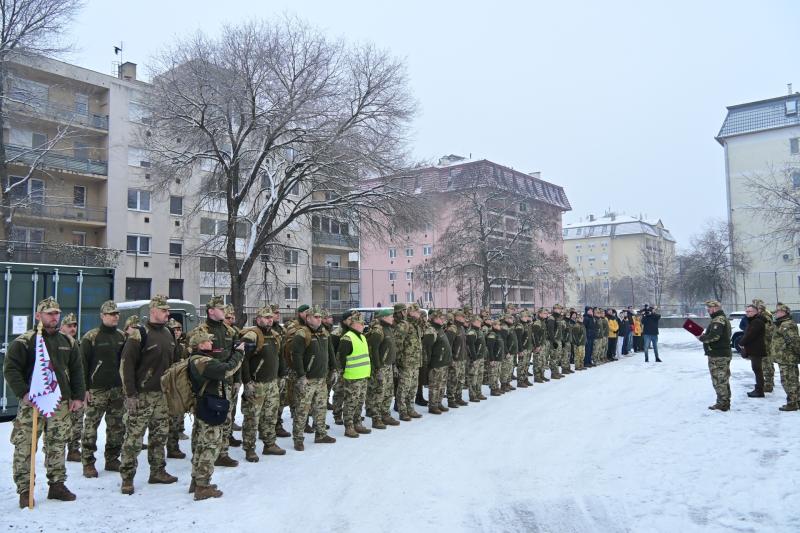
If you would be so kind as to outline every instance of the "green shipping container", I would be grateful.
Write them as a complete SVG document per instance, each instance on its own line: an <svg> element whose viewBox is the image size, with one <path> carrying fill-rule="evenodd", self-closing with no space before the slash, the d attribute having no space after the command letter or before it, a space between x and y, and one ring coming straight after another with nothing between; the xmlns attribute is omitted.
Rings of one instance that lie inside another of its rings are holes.
<svg viewBox="0 0 800 533"><path fill-rule="evenodd" d="M54 296L59 303L63 314L74 312L78 319L78 337L100 324L100 307L103 302L113 298L114 270L109 268L13 263L0 262L0 324L0 363L4 362L7 347L19 334L34 327L33 323L36 304L45 297ZM0 401L0 421L12 419L16 414L18 400L3 379Z"/></svg>

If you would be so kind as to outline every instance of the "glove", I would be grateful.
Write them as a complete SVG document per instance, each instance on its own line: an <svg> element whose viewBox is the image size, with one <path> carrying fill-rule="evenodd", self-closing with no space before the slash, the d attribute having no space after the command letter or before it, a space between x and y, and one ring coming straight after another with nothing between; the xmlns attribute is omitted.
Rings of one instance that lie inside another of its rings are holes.
<svg viewBox="0 0 800 533"><path fill-rule="evenodd" d="M554 349L558 347L558 343L554 341L551 344Z"/></svg>
<svg viewBox="0 0 800 533"><path fill-rule="evenodd" d="M337 370L333 370L331 377L331 380L332 386L337 384L339 382L340 378L339 372Z"/></svg>
<svg viewBox="0 0 800 533"><path fill-rule="evenodd" d="M138 398L134 397L130 397L125 399L125 406L126 410L129 415L135 415L138 410L138 402L139 404Z"/></svg>
<svg viewBox="0 0 800 533"><path fill-rule="evenodd" d="M243 397L244 399L249 400L253 398L255 394L255 387L254 383L251 382L244 385Z"/></svg>
<svg viewBox="0 0 800 533"><path fill-rule="evenodd" d="M297 393L302 395L304 393L306 385L307 385L307 379L305 376L301 376L303 377L297 379L295 383L295 390Z"/></svg>

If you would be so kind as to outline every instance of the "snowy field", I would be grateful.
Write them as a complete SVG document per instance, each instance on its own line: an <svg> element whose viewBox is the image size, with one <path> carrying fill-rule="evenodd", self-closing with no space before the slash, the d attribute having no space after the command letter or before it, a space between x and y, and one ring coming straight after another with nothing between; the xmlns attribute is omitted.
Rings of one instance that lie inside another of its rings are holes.
<svg viewBox="0 0 800 533"><path fill-rule="evenodd" d="M258 464L245 463L241 449L230 449L233 457L242 461L237 469L217 468L213 480L225 494L221 499L194 502L188 491L190 460L169 460L167 470L180 478L175 485L147 485L146 451L141 454L135 496L121 496L119 474L101 471L98 479L84 479L79 463L68 463L68 487L79 496L74 504L47 500L44 472L40 455L36 510L19 510L11 475L10 423L0 425L0 495L0 529L12 531L184 531L231 527L241 531L354 531L665 532L715 531L800 532L800 412L778 412L785 399L781 385L765 399L747 399L753 380L748 361L735 356L732 366L732 409L727 414L706 409L716 400L700 345L684 330L668 330L661 335L663 364L644 363L640 354L556 381L517 391L438 416L431 415L356 439L343 438L343 427L331 424L336 445L315 445L307 435L305 452L288 451L285 457L262 457ZM291 449L291 438L278 443Z"/></svg>

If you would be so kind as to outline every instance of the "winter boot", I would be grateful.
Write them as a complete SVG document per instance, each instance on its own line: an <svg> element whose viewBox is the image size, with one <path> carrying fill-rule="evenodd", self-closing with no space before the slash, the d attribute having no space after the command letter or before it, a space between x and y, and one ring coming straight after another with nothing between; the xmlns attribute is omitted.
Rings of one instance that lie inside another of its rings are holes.
<svg viewBox="0 0 800 533"><path fill-rule="evenodd" d="M464 401L463 398L458 398L457 397L456 402L459 406L468 406L468 402Z"/></svg>
<svg viewBox="0 0 800 533"><path fill-rule="evenodd" d="M161 470L155 472L151 472L148 483L153 484L169 484L177 482L178 478L167 473L165 470L161 469Z"/></svg>
<svg viewBox="0 0 800 533"><path fill-rule="evenodd" d="M415 404L419 406L428 406L428 401L424 399L424 397L420 394L418 394L415 399Z"/></svg>
<svg viewBox="0 0 800 533"><path fill-rule="evenodd" d="M66 459L66 461L71 462L79 462L81 461L81 457L80 452L78 449L70 449L67 454Z"/></svg>
<svg viewBox="0 0 800 533"><path fill-rule="evenodd" d="M234 431L240 431L242 430L242 426L241 426L234 421L235 422L232 422L231 430Z"/></svg>
<svg viewBox="0 0 800 533"><path fill-rule="evenodd" d="M452 399L448 399L448 408L455 409L459 408L459 405L455 399L451 400Z"/></svg>
<svg viewBox="0 0 800 533"><path fill-rule="evenodd" d="M106 460L104 470L109 471L119 472L120 464L121 466L120 460L115 458L116 459Z"/></svg>
<svg viewBox="0 0 800 533"><path fill-rule="evenodd" d="M300 451L300 452L304 451L304 443L301 441L295 441L294 444L294 450L296 451Z"/></svg>
<svg viewBox="0 0 800 533"><path fill-rule="evenodd" d="M341 415L334 415L334 423L337 425L343 425L343 420Z"/></svg>
<svg viewBox="0 0 800 533"><path fill-rule="evenodd" d="M254 462L259 462L259 458L254 449L249 449L245 451L245 457L246 461L256 463Z"/></svg>
<svg viewBox="0 0 800 533"><path fill-rule="evenodd" d="M388 426L399 426L400 422L389 415L386 415L382 417L382 419L383 423Z"/></svg>
<svg viewBox="0 0 800 533"><path fill-rule="evenodd" d="M755 390L754 390L747 393L747 396L751 398L764 398L765 396L764 392Z"/></svg>
<svg viewBox="0 0 800 533"><path fill-rule="evenodd" d="M121 493L126 495L130 495L134 494L134 487L132 479L123 479L121 486Z"/></svg>
<svg viewBox="0 0 800 533"><path fill-rule="evenodd" d="M189 488L189 493L195 493L196 491L196 487L197 487L195 479L192 479ZM218 485L214 484L210 484L209 486L215 488L216 490L217 486Z"/></svg>
<svg viewBox="0 0 800 533"><path fill-rule="evenodd" d="M314 429L312 428L310 424L306 423L306 424L303 431L307 434L312 434L314 433Z"/></svg>
<svg viewBox="0 0 800 533"><path fill-rule="evenodd" d="M359 434L357 433L352 425L347 425L345 429L344 435L349 438L358 438Z"/></svg>
<svg viewBox="0 0 800 533"><path fill-rule="evenodd" d="M63 482L50 483L48 492L47 499L51 499L63 501L75 501L77 496L67 488Z"/></svg>
<svg viewBox="0 0 800 533"><path fill-rule="evenodd" d="M290 437L292 435L287 431L285 430L281 424L280 424L276 426L276 436L282 438Z"/></svg>
<svg viewBox="0 0 800 533"><path fill-rule="evenodd" d="M410 416L407 414L404 413L399 416L399 420L405 422L409 422L412 420Z"/></svg>
<svg viewBox="0 0 800 533"><path fill-rule="evenodd" d="M480 393L477 398L482 401L485 400L489 399L481 393Z"/></svg>
<svg viewBox="0 0 800 533"><path fill-rule="evenodd" d="M659 362L664 362L658 357L656 357L655 361L661 363Z"/></svg>
<svg viewBox="0 0 800 533"><path fill-rule="evenodd" d="M23 492L19 494L19 506L20 508L24 508L28 507L29 503L29 491L23 491ZM34 504L35 506L35 501Z"/></svg>
<svg viewBox="0 0 800 533"><path fill-rule="evenodd" d="M439 410L444 413L444 412L448 412L450 409L450 407L446 407L442 404L440 403L438 406Z"/></svg>
<svg viewBox="0 0 800 533"><path fill-rule="evenodd" d="M220 454L214 463L214 466L227 467L237 467L239 463L235 460L231 458L228 454Z"/></svg>
<svg viewBox="0 0 800 533"><path fill-rule="evenodd" d="M443 413L442 412L437 406L433 405L431 405L430 407L429 405L428 412L431 414L437 415L441 415Z"/></svg>
<svg viewBox="0 0 800 533"><path fill-rule="evenodd" d="M536 376L535 378L534 376L534 383L544 383L544 379L540 377Z"/></svg>
<svg viewBox="0 0 800 533"><path fill-rule="evenodd" d="M490 396L501 396L501 394L499 391L499 390L494 389L490 391Z"/></svg>
<svg viewBox="0 0 800 533"><path fill-rule="evenodd" d="M409 416L413 419L418 418L422 418L422 415L416 411L415 410L411 410L413 411L410 411Z"/></svg>
<svg viewBox="0 0 800 533"><path fill-rule="evenodd" d="M357 422L354 426L355 431L359 434L369 434L371 433L371 429L367 428L361 424Z"/></svg>
<svg viewBox="0 0 800 533"><path fill-rule="evenodd" d="M286 454L286 450L280 447L275 444L270 445L272 446L267 446L265 442L262 452L262 455L278 455L278 456Z"/></svg>
<svg viewBox="0 0 800 533"><path fill-rule="evenodd" d="M231 434L228 438L228 442L230 447L240 447L242 443L242 441L236 438Z"/></svg>
<svg viewBox="0 0 800 533"><path fill-rule="evenodd" d="M373 417L372 420L372 428L375 429L382 429L380 430L386 429L386 426L380 417Z"/></svg>
<svg viewBox="0 0 800 533"><path fill-rule="evenodd" d="M213 485L197 485L194 495L194 500L197 501L203 500L211 498L218 498L222 496L223 492L219 490Z"/></svg>
<svg viewBox="0 0 800 533"><path fill-rule="evenodd" d="M785 411L783 412L790 411L797 411L799 408L797 403L787 403L787 404L780 407L779 408L780 411Z"/></svg>
<svg viewBox="0 0 800 533"><path fill-rule="evenodd" d="M94 464L88 464L83 466L83 476L87 478L97 478L98 476L98 472Z"/></svg>
<svg viewBox="0 0 800 533"><path fill-rule="evenodd" d="M176 449L168 450L167 454L167 458L174 459L184 459L186 456L186 454L182 452L179 448L174 448Z"/></svg>
<svg viewBox="0 0 800 533"><path fill-rule="evenodd" d="M314 442L320 444L331 444L336 442L335 438L329 435L324 435L326 436L316 436Z"/></svg>

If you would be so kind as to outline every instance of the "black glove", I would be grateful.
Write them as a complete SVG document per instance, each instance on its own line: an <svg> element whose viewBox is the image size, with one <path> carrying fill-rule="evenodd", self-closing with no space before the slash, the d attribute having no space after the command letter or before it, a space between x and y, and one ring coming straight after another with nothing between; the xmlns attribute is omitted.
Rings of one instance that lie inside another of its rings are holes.
<svg viewBox="0 0 800 533"><path fill-rule="evenodd" d="M555 341L554 341L550 344L552 344L552 348L558 348L558 343Z"/></svg>

